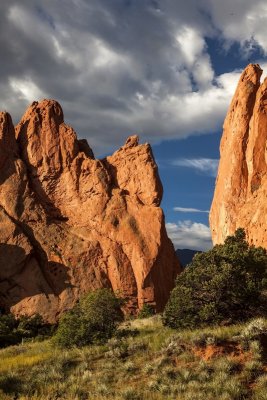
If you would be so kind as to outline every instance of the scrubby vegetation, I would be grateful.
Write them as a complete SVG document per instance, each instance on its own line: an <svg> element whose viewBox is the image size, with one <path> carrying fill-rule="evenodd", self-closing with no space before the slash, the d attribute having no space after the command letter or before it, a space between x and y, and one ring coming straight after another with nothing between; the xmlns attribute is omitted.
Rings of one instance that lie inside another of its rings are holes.
<svg viewBox="0 0 267 400"><path fill-rule="evenodd" d="M206 253L197 254L190 265L178 278L163 316L155 315L152 306L144 305L136 320L124 321L121 309L122 301L109 289L99 289L84 296L76 306L62 317L54 338L43 341L13 345L25 338L45 337L51 333L51 327L44 324L40 316L22 318L17 320L11 315L0 315L0 346L14 345L0 351L0 400L85 400L89 399L144 400L176 399L181 400L267 400L267 330L266 305L267 259L266 250L246 244L244 231L240 228L234 236L228 237L223 245L218 245Z"/></svg>
<svg viewBox="0 0 267 400"><path fill-rule="evenodd" d="M54 338L54 343L61 347L83 346L87 344L98 343L103 343L113 335L119 322L123 321L123 315L121 309L122 302L110 289L99 289L88 294L82 298L71 311L65 313L65 315L60 319L58 329Z"/></svg>
<svg viewBox="0 0 267 400"><path fill-rule="evenodd" d="M45 323L40 315L28 316L23 316L17 319L11 314L2 314L0 317L0 348L19 343L23 340L31 339L32 338L43 339L49 337L53 333L54 329L52 325Z"/></svg>
<svg viewBox="0 0 267 400"><path fill-rule="evenodd" d="M217 245L211 250L205 253L196 254L192 262L177 279L175 288L172 292L164 313L164 323L170 327L175 328L198 327L223 322L228 324L237 321L243 321L256 315L266 312L266 300L264 293L267 281L267 259L266 250L260 247L249 246L245 239L245 233L243 229L238 229L234 236L229 236L223 245Z"/></svg>
<svg viewBox="0 0 267 400"><path fill-rule="evenodd" d="M147 318L154 315L155 314L155 310L153 306L149 304L147 304L145 303L141 309L138 314L138 318Z"/></svg>
<svg viewBox="0 0 267 400"><path fill-rule="evenodd" d="M267 392L266 357L267 320L262 318L254 320L242 325L175 331L167 327L162 326L160 317L155 316L148 319L140 319L121 324L119 330L125 333L112 338L104 345L92 345L79 348L65 349L55 348L50 341L13 346L0 351L0 398L4 400L52 400L56 399L73 400L105 399L128 400L168 400L172 399L187 400L239 400L243 399L264 400Z"/></svg>

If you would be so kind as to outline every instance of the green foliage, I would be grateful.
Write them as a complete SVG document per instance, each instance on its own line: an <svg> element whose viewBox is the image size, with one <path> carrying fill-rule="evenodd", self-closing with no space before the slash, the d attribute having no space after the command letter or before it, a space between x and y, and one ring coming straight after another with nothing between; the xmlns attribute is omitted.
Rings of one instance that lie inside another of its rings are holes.
<svg viewBox="0 0 267 400"><path fill-rule="evenodd" d="M175 328L193 327L213 324L225 321L245 320L259 312L261 304L261 294L266 285L267 267L267 259L266 250L260 247L249 246L245 239L245 233L243 229L238 229L233 236L228 236L223 245L217 245L211 250L205 253L196 254L192 262L178 278L164 312L163 320L166 325Z"/></svg>
<svg viewBox="0 0 267 400"><path fill-rule="evenodd" d="M36 314L30 317L28 316L21 316L18 320L18 324L17 331L21 336L23 338L32 338L36 337L45 338L50 336L53 332L55 326L53 326L49 324L44 322L40 314Z"/></svg>
<svg viewBox="0 0 267 400"><path fill-rule="evenodd" d="M122 321L123 317L120 307L122 303L120 299L116 297L114 293L108 289L99 289L84 296L76 306L70 311L66 313L60 320L58 329L54 337L54 341L58 346L62 347L83 346L87 344L104 342L112 336L116 329L118 323Z"/></svg>
<svg viewBox="0 0 267 400"><path fill-rule="evenodd" d="M147 318L153 316L155 314L155 310L153 306L149 304L145 303L142 308L139 312L138 314L138 318Z"/></svg>
<svg viewBox="0 0 267 400"><path fill-rule="evenodd" d="M20 342L20 336L17 334L16 329L18 324L15 318L12 314L7 314L9 315L0 315L0 348L3 347Z"/></svg>
<svg viewBox="0 0 267 400"><path fill-rule="evenodd" d="M22 339L34 338L38 336L43 338L50 336L53 328L51 325L45 323L40 315L28 316L23 316L17 319L11 314L0 315L0 348L19 343L23 340Z"/></svg>
<svg viewBox="0 0 267 400"><path fill-rule="evenodd" d="M84 321L79 305L76 305L73 309L65 313L60 320L58 328L56 333L53 339L56 345L63 347L70 347L76 345L81 346L86 344L86 334Z"/></svg>

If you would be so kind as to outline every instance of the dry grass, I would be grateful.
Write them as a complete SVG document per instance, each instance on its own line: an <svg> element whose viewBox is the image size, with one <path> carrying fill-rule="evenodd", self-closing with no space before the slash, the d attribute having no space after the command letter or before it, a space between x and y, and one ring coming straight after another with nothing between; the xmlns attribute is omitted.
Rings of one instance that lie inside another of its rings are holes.
<svg viewBox="0 0 267 400"><path fill-rule="evenodd" d="M55 354L56 350L51 348L50 342L39 343L13 346L9 348L0 351L0 357L1 361L0 366L0 374L17 371L15 370L20 369L27 369L52 358Z"/></svg>
<svg viewBox="0 0 267 400"><path fill-rule="evenodd" d="M6 358L5 360L1 361L0 368L0 373L9 372L9 371L13 371L20 368L26 368L31 367L46 360L51 358L53 354L50 351L50 353L31 355L30 356L22 354L11 358Z"/></svg>
<svg viewBox="0 0 267 400"><path fill-rule="evenodd" d="M111 340L106 346L92 346L81 349L74 349L63 352L53 348L49 341L11 347L0 351L0 400L52 400L56 399L73 400L102 400L106 399L123 400L235 400L249 399L254 400L267 399L267 366L260 343L253 337L247 339L246 346L242 347L242 333L245 327L241 325L177 332L163 327L159 317L152 317L147 319L130 321L123 324L121 328L139 334Z"/></svg>

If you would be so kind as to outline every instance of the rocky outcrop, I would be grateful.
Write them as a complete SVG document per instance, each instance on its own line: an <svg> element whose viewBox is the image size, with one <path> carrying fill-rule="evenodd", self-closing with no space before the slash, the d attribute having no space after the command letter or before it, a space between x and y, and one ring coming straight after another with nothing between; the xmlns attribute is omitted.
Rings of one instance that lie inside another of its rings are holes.
<svg viewBox="0 0 267 400"><path fill-rule="evenodd" d="M10 310L18 315L40 313L47 321L55 321L61 313L70 308L84 292L101 287L110 287L127 299L126 307L129 312L134 312L145 303L153 304L157 310L163 310L176 275L180 269L173 246L166 233L163 213L160 207L162 188L151 149L148 144L139 145L137 136L130 137L125 144L111 156L101 160L96 160L86 140L78 140L75 131L65 124L61 107L56 101L45 100L39 103L34 102L14 130L11 118L7 113L0 113L0 308Z"/></svg>
<svg viewBox="0 0 267 400"><path fill-rule="evenodd" d="M210 224L214 243L222 243L226 237L240 227L245 229L249 243L267 248L267 157L266 147L267 143L267 79L260 83L262 71L259 65L250 64L241 75L237 88L224 123L224 129L220 149L221 156L213 201L210 216Z"/></svg>

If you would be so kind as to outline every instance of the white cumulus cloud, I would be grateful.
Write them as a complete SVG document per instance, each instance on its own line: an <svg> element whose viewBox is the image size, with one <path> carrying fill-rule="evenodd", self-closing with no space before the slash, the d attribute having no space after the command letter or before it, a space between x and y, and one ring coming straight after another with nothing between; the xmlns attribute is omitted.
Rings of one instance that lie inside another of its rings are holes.
<svg viewBox="0 0 267 400"><path fill-rule="evenodd" d="M267 54L267 4L265 0L255 0L252 2L249 0L235 0L237 1L227 0L222 1L206 0L206 6L208 9L215 27L219 30L223 38L229 43L225 43L226 47L230 45L235 41L243 46L243 55L247 57L255 45L259 45L264 53Z"/></svg>
<svg viewBox="0 0 267 400"><path fill-rule="evenodd" d="M239 26L235 32L221 2L189 0L181 5L174 1L167 0L164 5L159 2L108 2L104 0L51 2L44 2L40 5L33 1L19 1L13 0L2 4L0 19L0 49L2 54L0 69L0 88L1 92L0 107L9 111L17 122L28 104L42 96L57 99L62 105L67 122L71 124L81 137L87 137L97 155L112 151L123 142L128 135L137 133L150 142L158 142L164 139L177 139L194 134L211 133L220 128L241 71L234 71L216 76L205 38L221 37L223 45L231 39L241 41L238 32L243 26ZM244 0L240 20L250 26L256 28L254 6L250 7L248 1ZM261 46L265 45L265 23L257 27L255 39ZM260 15L264 18L264 2L256 1L255 8L263 11ZM242 36L250 41L251 34ZM222 13L222 21L218 19L218 14Z"/></svg>
<svg viewBox="0 0 267 400"><path fill-rule="evenodd" d="M204 224L190 221L189 219L184 221L179 221L176 223L166 223L166 227L169 238L171 239L176 249L178 248L182 249L186 248L190 249L206 251L212 247L211 235L209 227Z"/></svg>
<svg viewBox="0 0 267 400"><path fill-rule="evenodd" d="M0 49L1 53L0 76L0 108L10 111L16 123L29 103L41 97L56 98L62 105L67 123L72 125L80 137L87 137L97 155L112 151L124 142L125 138L132 133L139 133L143 139L153 143L168 139L184 138L191 135L215 132L220 129L241 71L233 70L227 73L216 74L206 39L216 39L220 44L220 50L227 52L234 42L241 47L240 57L247 56L258 46L263 55L267 54L267 11L266 0L239 0L235 1L189 0L182 2L168 0L164 2L152 1L135 1L115 2L103 0L67 0L63 2L45 2L11 0L1 3L0 28Z"/></svg>

